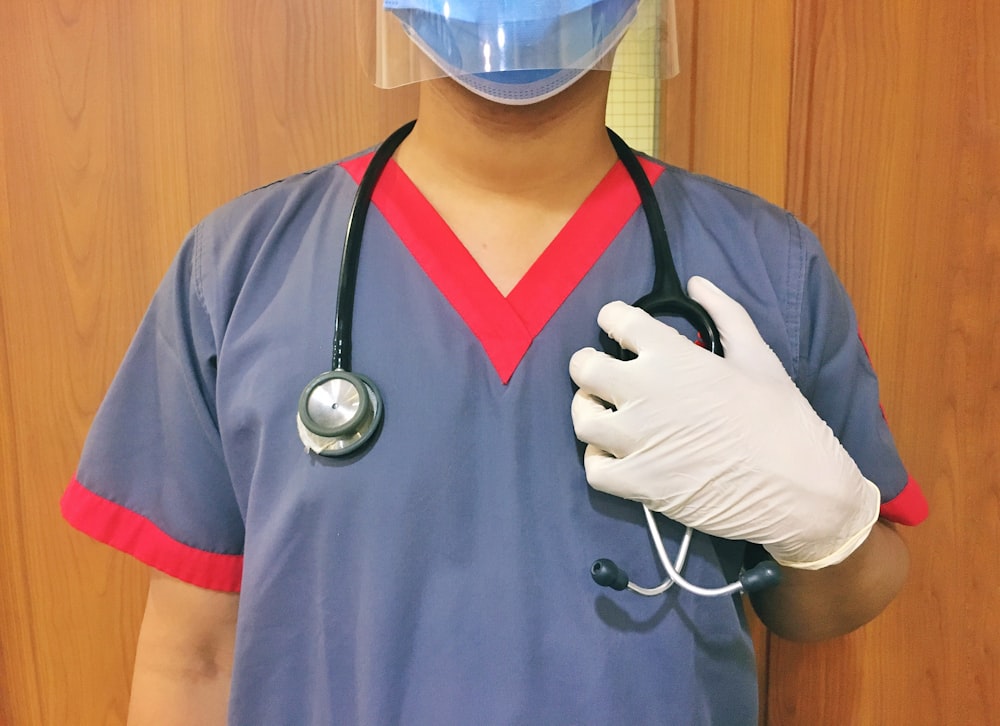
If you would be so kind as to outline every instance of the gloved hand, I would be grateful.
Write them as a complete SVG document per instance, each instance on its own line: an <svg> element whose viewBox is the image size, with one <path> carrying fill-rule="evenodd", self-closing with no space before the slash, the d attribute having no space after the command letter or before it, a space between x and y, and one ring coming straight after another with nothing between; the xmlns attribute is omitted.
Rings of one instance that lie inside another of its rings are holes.
<svg viewBox="0 0 1000 726"><path fill-rule="evenodd" d="M634 360L624 362L590 348L578 351L570 360L570 375L579 388L571 406L577 437L587 444L584 461L588 481L595 489L637 501L685 525L723 538L742 539L763 545L780 565L815 570L841 562L864 542L878 517L881 496L876 486L865 478L825 422L816 414L762 338L744 308L708 281L694 276L688 283L689 295L704 306L718 326L727 357L723 358L693 344L672 328L624 302L611 302L599 311L598 324L617 342L638 355Z"/></svg>

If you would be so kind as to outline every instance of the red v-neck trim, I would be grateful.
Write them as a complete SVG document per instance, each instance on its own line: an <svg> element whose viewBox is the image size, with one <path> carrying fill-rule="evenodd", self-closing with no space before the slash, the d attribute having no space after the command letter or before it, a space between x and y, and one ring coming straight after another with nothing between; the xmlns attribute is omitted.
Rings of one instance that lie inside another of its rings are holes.
<svg viewBox="0 0 1000 726"><path fill-rule="evenodd" d="M599 183L568 222L506 297L502 295L447 224L395 162L390 160L373 193L373 202L417 262L478 339L503 383L507 384L531 343L612 242L639 206L639 196L623 165L619 161ZM341 166L359 183L372 157L370 153L342 162ZM664 167L641 157L641 163L651 183L655 183Z"/></svg>

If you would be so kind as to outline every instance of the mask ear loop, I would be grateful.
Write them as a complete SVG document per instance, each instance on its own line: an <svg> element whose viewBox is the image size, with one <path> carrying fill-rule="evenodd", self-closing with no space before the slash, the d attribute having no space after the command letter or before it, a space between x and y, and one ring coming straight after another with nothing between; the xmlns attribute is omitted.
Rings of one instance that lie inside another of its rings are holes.
<svg viewBox="0 0 1000 726"><path fill-rule="evenodd" d="M361 244L367 215L375 187L385 167L400 144L412 130L416 122L411 121L394 132L377 149L358 187L348 221L340 272L330 370L313 379L304 389L298 401L297 428L300 439L308 450L323 456L337 457L355 453L368 443L381 424L384 409L381 396L375 384L367 377L350 371L352 347L352 330L355 295Z"/></svg>

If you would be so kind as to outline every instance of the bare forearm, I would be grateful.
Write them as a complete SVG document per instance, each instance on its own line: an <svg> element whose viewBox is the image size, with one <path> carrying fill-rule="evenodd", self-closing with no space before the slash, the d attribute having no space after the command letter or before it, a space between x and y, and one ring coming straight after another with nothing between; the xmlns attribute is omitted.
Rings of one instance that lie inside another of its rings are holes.
<svg viewBox="0 0 1000 726"><path fill-rule="evenodd" d="M129 726L222 726L226 724L239 598L236 594L208 591L152 571L148 597L137 647L128 720Z"/></svg>
<svg viewBox="0 0 1000 726"><path fill-rule="evenodd" d="M231 674L228 669L219 669L214 673L192 671L181 667L166 668L159 664L143 664L137 660L130 701L128 726L224 726L227 721L227 709Z"/></svg>
<svg viewBox="0 0 1000 726"><path fill-rule="evenodd" d="M784 568L782 585L752 596L755 611L767 627L780 636L791 640L810 641L836 637L860 627L881 613L898 593L906 579L909 560L906 546L891 525L880 521L875 526L865 543L841 564L816 571Z"/></svg>

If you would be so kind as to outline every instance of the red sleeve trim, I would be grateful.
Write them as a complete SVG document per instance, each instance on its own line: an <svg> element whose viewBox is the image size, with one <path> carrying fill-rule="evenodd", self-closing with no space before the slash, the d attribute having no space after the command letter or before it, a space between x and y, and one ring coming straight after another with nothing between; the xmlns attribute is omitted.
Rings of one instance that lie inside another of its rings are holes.
<svg viewBox="0 0 1000 726"><path fill-rule="evenodd" d="M209 553L174 540L148 519L124 507L92 493L74 478L61 498L60 507L64 518L75 528L99 541L133 556L137 559L167 574L203 588L229 592L239 592L242 575L243 555Z"/></svg>
<svg viewBox="0 0 1000 726"><path fill-rule="evenodd" d="M928 503L917 482L911 477L901 492L891 500L882 504L880 514L882 518L902 525L913 526L922 522L927 518L929 511Z"/></svg>

